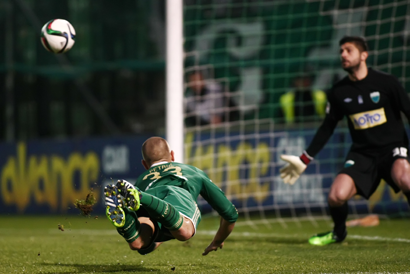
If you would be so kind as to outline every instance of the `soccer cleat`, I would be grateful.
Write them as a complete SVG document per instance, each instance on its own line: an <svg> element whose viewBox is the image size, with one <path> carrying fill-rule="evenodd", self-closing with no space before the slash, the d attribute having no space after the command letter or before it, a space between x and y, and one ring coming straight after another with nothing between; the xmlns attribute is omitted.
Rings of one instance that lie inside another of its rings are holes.
<svg viewBox="0 0 410 274"><path fill-rule="evenodd" d="M336 235L332 230L331 232L327 232L315 235L310 238L309 239L309 243L312 245L322 246L327 245L333 243L337 243L342 242L345 238L347 234L347 233L345 230L344 236L341 238Z"/></svg>
<svg viewBox="0 0 410 274"><path fill-rule="evenodd" d="M114 226L119 227L123 227L125 223L125 215L124 211L122 207L122 202L121 197L117 192L117 187L114 185L109 185L105 187L104 191L105 197L106 211L106 215L108 219L112 222Z"/></svg>
<svg viewBox="0 0 410 274"><path fill-rule="evenodd" d="M124 202L127 208L131 210L136 211L140 208L140 197L141 193L139 189L138 189L133 185L125 180L118 180L116 186L121 194L124 198Z"/></svg>
<svg viewBox="0 0 410 274"><path fill-rule="evenodd" d="M135 189L135 186L129 182L125 180L121 179L122 180L118 180L116 186L120 194L122 194L122 196L125 196L127 194L127 190L130 189Z"/></svg>

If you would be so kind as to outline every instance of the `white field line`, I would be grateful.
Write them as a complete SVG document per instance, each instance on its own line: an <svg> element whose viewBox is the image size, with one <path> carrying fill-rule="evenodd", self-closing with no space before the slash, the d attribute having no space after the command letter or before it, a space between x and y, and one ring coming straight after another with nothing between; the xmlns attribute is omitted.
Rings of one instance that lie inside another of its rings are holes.
<svg viewBox="0 0 410 274"><path fill-rule="evenodd" d="M243 232L234 232L230 235L239 237L264 238L299 238L303 237L306 238L312 235L292 234L294 235L289 234L267 233ZM103 230L81 229L67 229L63 232L56 229L51 230L47 231L51 234L72 233L84 235L96 236L115 235L119 234L114 230ZM348 234L347 238L354 239L371 241L375 241L396 242L410 243L410 239L400 238L392 238L376 236L356 235L352 235ZM200 230L196 232L199 235L207 235L214 236L217 230ZM0 232L5 232L6 229L0 229Z"/></svg>
<svg viewBox="0 0 410 274"><path fill-rule="evenodd" d="M288 234L262 233L255 233L245 232L237 233L233 232L231 236L252 237L261 237L265 238L269 237L278 238L298 238L304 235L297 234L293 235ZM347 238L351 238L355 239L373 241L378 241L399 242L403 242L410 243L410 239L396 238L391 238L376 236L353 235L348 234ZM198 231L197 234L202 235L215 235L216 231Z"/></svg>

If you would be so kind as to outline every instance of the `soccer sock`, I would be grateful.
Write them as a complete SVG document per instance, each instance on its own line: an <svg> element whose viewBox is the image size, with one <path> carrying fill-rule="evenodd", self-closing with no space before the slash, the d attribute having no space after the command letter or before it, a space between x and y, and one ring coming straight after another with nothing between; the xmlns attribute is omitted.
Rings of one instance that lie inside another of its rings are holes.
<svg viewBox="0 0 410 274"><path fill-rule="evenodd" d="M348 205L346 201L342 206L338 207L333 207L329 206L330 213L334 222L334 232L339 238L344 239L345 235L346 227L346 221L348 213Z"/></svg>
<svg viewBox="0 0 410 274"><path fill-rule="evenodd" d="M158 222L162 223L167 229L172 230L178 230L182 226L183 222L183 216L176 210L174 206L156 197L146 193L142 193L140 197L140 202L152 217L158 220Z"/></svg>
<svg viewBox="0 0 410 274"><path fill-rule="evenodd" d="M125 223L123 227L119 228L117 228L117 232L129 243L133 242L133 241L139 237L139 233L140 223L136 214L136 213L126 208L123 208L125 215Z"/></svg>
<svg viewBox="0 0 410 274"><path fill-rule="evenodd" d="M406 192L403 192L403 193L407 198L409 206L410 206L410 191Z"/></svg>

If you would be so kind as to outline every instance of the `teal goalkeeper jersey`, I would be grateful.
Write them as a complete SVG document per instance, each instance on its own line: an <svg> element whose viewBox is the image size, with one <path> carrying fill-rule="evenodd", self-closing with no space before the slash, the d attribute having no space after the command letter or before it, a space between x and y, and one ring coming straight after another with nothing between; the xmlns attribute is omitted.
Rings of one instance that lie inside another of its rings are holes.
<svg viewBox="0 0 410 274"><path fill-rule="evenodd" d="M139 176L135 184L136 187L143 191L164 185L181 187L187 190L196 202L199 195L200 195L210 204L212 208L218 212L221 217L230 222L234 222L238 219L238 214L235 207L226 197L222 190L214 184L204 172L196 167L185 164L174 162L164 162L152 167Z"/></svg>

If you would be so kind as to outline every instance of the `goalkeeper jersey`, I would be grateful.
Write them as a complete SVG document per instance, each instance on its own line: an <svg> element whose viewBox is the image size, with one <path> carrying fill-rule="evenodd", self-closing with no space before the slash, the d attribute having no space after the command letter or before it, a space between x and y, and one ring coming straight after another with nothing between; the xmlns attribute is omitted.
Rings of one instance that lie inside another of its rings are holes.
<svg viewBox="0 0 410 274"><path fill-rule="evenodd" d="M408 146L408 139L401 116L402 111L410 122L410 101L406 92L395 76L368 68L368 76L359 81L351 81L348 76L335 84L327 94L328 100L325 119L319 128L310 144L306 150L309 155L313 157L321 150L332 134L339 120L346 117L353 144L351 148L352 151L370 152L377 150L389 149L393 146Z"/></svg>
<svg viewBox="0 0 410 274"><path fill-rule="evenodd" d="M214 184L204 172L196 167L185 164L174 162L163 162L153 166L139 176L135 184L136 187L143 191L164 185L181 187L187 190L196 202L199 195L200 195L218 212L221 217L230 222L234 222L238 219L238 214L235 207L226 197L222 190Z"/></svg>

